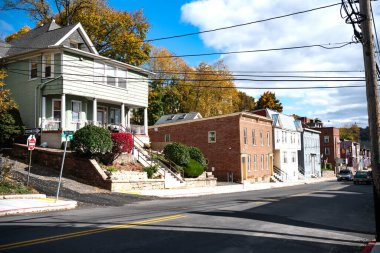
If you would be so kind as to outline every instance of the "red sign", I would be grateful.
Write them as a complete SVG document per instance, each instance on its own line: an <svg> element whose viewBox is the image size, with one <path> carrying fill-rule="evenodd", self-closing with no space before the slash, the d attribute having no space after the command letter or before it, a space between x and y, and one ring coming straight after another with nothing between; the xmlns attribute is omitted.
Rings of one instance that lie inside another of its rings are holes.
<svg viewBox="0 0 380 253"><path fill-rule="evenodd" d="M36 144L36 140L34 136L35 135L30 135L28 138L27 142L28 150L32 151L33 150L34 150Z"/></svg>

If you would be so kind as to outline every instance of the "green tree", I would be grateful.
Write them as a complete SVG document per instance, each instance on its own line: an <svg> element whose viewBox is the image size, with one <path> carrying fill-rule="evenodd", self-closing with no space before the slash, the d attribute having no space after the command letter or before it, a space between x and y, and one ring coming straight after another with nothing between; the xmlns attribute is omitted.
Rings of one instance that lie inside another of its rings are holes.
<svg viewBox="0 0 380 253"><path fill-rule="evenodd" d="M342 139L349 140L357 142L360 140L360 129L356 123L355 123L350 126L348 125L344 127L339 129L340 133L340 138Z"/></svg>
<svg viewBox="0 0 380 253"><path fill-rule="evenodd" d="M143 14L141 10L130 13L125 11L119 11L109 7L106 0L57 0L53 1L37 0L5 0L2 9L16 9L26 11L32 19L36 20L37 24L45 24L51 22L54 16L57 24L64 25L73 24L80 21L93 43L95 47L101 55L130 64L139 65L145 63L148 59L151 48L151 44L144 41L150 26ZM56 9L57 13L53 13L52 9ZM54 2L54 8L50 5Z"/></svg>
<svg viewBox="0 0 380 253"><path fill-rule="evenodd" d="M281 112L283 111L283 107L281 102L277 99L274 92L267 91L262 94L257 103L256 109L263 109L268 108L276 111Z"/></svg>

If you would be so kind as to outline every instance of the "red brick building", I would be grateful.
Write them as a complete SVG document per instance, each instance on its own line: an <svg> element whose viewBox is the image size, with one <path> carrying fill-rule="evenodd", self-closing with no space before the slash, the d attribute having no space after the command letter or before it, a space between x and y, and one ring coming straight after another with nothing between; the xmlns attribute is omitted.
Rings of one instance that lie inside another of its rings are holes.
<svg viewBox="0 0 380 253"><path fill-rule="evenodd" d="M272 129L272 120L261 116L250 113L241 112L231 114L213 117L198 119L182 122L164 124L156 125L149 127L149 135L153 148L161 149L167 144L171 142L178 142L197 147L201 149L208 161L208 171L212 171L219 181L231 181L233 176L233 181L241 182L245 180L254 182L257 181L268 181L272 173L273 164Z"/></svg>
<svg viewBox="0 0 380 253"><path fill-rule="evenodd" d="M327 159L326 163L331 163L334 169L336 166L336 158L340 158L340 135L339 130L338 128L330 127L321 127L317 128L312 128L321 132L320 137L320 142L321 156L324 161Z"/></svg>

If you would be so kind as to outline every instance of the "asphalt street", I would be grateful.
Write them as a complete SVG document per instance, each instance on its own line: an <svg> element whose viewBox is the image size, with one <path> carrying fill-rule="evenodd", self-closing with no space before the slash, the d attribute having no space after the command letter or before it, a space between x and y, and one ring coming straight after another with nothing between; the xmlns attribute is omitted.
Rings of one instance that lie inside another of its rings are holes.
<svg viewBox="0 0 380 253"><path fill-rule="evenodd" d="M344 252L360 252L365 243L374 238L374 222L372 192L372 185L354 185L350 182L326 182L318 184L302 185L292 187L178 199L166 199L146 200L121 206L100 207L96 206L85 206L79 209L69 211L4 217L0 217L0 251L7 252L182 252Z"/></svg>

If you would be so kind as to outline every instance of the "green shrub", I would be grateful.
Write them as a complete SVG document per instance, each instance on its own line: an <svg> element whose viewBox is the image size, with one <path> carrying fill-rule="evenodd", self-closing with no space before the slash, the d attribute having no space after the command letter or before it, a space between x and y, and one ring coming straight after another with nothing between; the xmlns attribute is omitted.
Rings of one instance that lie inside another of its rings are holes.
<svg viewBox="0 0 380 253"><path fill-rule="evenodd" d="M71 142L71 146L73 150L86 157L95 158L100 156L112 150L112 141L111 136L108 130L92 125L87 125L74 133L73 138Z"/></svg>
<svg viewBox="0 0 380 253"><path fill-rule="evenodd" d="M330 163L326 163L326 170L332 170L332 164Z"/></svg>
<svg viewBox="0 0 380 253"><path fill-rule="evenodd" d="M158 166L157 165L153 165L151 166L146 167L145 166L144 171L147 172L147 175L150 180L153 176L158 170Z"/></svg>
<svg viewBox="0 0 380 253"><path fill-rule="evenodd" d="M8 110L1 113L0 114L0 147L11 147L13 142L14 137L21 134L24 130L24 127L18 109L14 108Z"/></svg>
<svg viewBox="0 0 380 253"><path fill-rule="evenodd" d="M185 177L190 178L195 178L201 175L204 171L204 166L195 160L191 159L190 160L184 168L184 171Z"/></svg>
<svg viewBox="0 0 380 253"><path fill-rule="evenodd" d="M206 166L206 161L202 152L199 148L195 147L189 147L189 150L190 158L200 163L201 165Z"/></svg>
<svg viewBox="0 0 380 253"><path fill-rule="evenodd" d="M178 165L185 165L189 162L190 158L189 150L188 147L180 143L172 143L167 145L166 145L163 152L164 152L165 157L173 162Z"/></svg>

